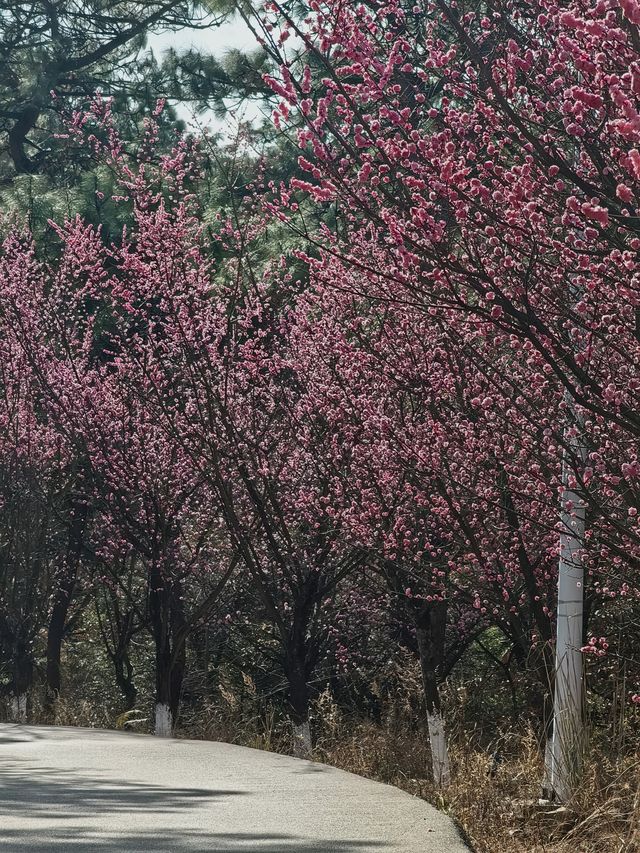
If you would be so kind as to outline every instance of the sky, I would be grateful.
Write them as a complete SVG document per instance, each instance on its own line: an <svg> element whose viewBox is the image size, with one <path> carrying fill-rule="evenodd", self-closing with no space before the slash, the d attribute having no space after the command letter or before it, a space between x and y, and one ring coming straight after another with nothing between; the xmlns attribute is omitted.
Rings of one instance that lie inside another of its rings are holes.
<svg viewBox="0 0 640 853"><path fill-rule="evenodd" d="M241 18L236 16L233 20L218 27L213 27L205 30L185 28L175 32L166 31L148 35L148 44L155 52L159 53L171 47L186 50L193 47L203 51L207 51L217 56L223 55L226 50L234 48L245 49L254 49L256 45L254 37Z"/></svg>
<svg viewBox="0 0 640 853"><path fill-rule="evenodd" d="M202 52L207 52L221 58L229 49L254 50L257 46L254 37L242 19L237 17L221 26L203 30L186 28L174 32L168 31L149 34L147 39L148 45L159 60L164 51L170 48L185 51L192 47ZM195 117L193 110L187 105L175 104L179 117L192 127L201 127L209 125L213 131L233 132L233 119L220 120L210 112ZM256 104L246 104L241 118L246 121L255 119L261 114Z"/></svg>

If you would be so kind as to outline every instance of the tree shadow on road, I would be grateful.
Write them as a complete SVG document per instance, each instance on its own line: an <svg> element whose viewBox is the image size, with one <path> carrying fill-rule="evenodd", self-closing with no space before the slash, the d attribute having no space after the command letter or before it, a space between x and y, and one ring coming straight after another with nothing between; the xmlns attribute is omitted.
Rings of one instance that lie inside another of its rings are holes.
<svg viewBox="0 0 640 853"><path fill-rule="evenodd" d="M389 846L379 841L316 839L302 835L247 832L234 833L197 831L203 814L211 808L211 824L215 826L215 807L229 798L252 795L246 791L184 787L128 782L99 777L89 768L62 771L54 768L7 762L2 765L0 776L0 853L137 853L274 853L372 853ZM250 804L246 811L246 819L255 820ZM304 816L301 814L301 832L304 832ZM167 821L167 814L176 816Z"/></svg>
<svg viewBox="0 0 640 853"><path fill-rule="evenodd" d="M75 828L71 831L47 833L46 837L35 838L30 833L18 831L2 832L0 850L15 853L88 853L140 853L213 853L373 853L389 846L381 842L356 840L312 840L292 835L277 835L265 833L229 833L186 832L177 830L173 832L162 831L159 835L148 833L120 833L111 837L98 837L91 829Z"/></svg>
<svg viewBox="0 0 640 853"><path fill-rule="evenodd" d="M32 819L74 819L96 814L134 813L141 812L162 814L194 805L199 801L211 802L229 797L247 795L245 791L171 787L146 783L136 783L96 778L91 775L84 776L80 770L68 771L31 765L26 771L24 764L3 763L0 775L0 825L3 814L14 816L21 813Z"/></svg>

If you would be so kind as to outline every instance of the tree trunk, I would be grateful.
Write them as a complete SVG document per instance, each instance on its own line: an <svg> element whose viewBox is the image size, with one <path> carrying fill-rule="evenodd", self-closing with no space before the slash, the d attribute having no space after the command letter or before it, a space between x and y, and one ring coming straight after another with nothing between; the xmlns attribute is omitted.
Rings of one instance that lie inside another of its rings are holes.
<svg viewBox="0 0 640 853"><path fill-rule="evenodd" d="M61 653L67 617L77 579L83 538L88 511L87 503L75 500L72 504L67 551L57 581L57 587L48 627L47 635L46 692L45 703L47 710L51 712L56 699L60 695L61 683Z"/></svg>
<svg viewBox="0 0 640 853"><path fill-rule="evenodd" d="M309 719L299 725L293 724L293 751L294 757L305 759L310 759L312 755L312 742Z"/></svg>
<svg viewBox="0 0 640 853"><path fill-rule="evenodd" d="M123 651L122 653L117 654L112 657L114 668L116 682L120 690L125 701L125 711L131 710L135 707L137 700L137 691L133 679L133 668L127 652Z"/></svg>
<svg viewBox="0 0 640 853"><path fill-rule="evenodd" d="M45 705L47 711L51 712L60 693L61 685L61 653L64 636L64 630L71 597L75 584L75 573L66 573L64 578L57 592L50 617L47 634L46 690Z"/></svg>
<svg viewBox="0 0 640 853"><path fill-rule="evenodd" d="M28 694L24 692L12 696L10 700L10 705L11 721L17 723L27 723L27 710Z"/></svg>
<svg viewBox="0 0 640 853"><path fill-rule="evenodd" d="M172 584L170 604L171 630L171 651L172 649L170 672L170 709L174 725L178 717L186 665L186 622L183 604L183 592L181 583L177 581Z"/></svg>
<svg viewBox="0 0 640 853"><path fill-rule="evenodd" d="M293 753L295 757L309 759L312 754L312 743L309 720L310 693L307 681L306 670L298 648L293 648L288 652L286 664L286 673L289 685L289 698L290 712L293 729Z"/></svg>
<svg viewBox="0 0 640 853"><path fill-rule="evenodd" d="M173 732L173 718L168 701L162 701L162 698L157 693L156 698L154 722L154 735L160 737L171 737Z"/></svg>
<svg viewBox="0 0 640 853"><path fill-rule="evenodd" d="M33 662L25 643L18 641L15 648L10 703L10 710L12 721L18 723L26 723L28 719L28 699L33 680Z"/></svg>
<svg viewBox="0 0 640 853"><path fill-rule="evenodd" d="M171 736L173 724L170 705L170 667L171 661L169 599L167 587L168 580L164 578L158 564L154 561L150 570L150 612L155 648L155 719L154 734L163 737Z"/></svg>
<svg viewBox="0 0 640 853"><path fill-rule="evenodd" d="M174 655L172 640L184 625L184 618L181 597L181 590L178 582L163 576L158 564L154 562L150 570L150 614L155 646L155 723L154 732L157 736L171 737L177 717L185 667L186 651L184 642L179 643Z"/></svg>
<svg viewBox="0 0 640 853"><path fill-rule="evenodd" d="M440 787L447 787L450 783L450 769L444 721L442 714L438 685L437 672L444 658L445 642L446 614L447 610L445 602L421 602L415 614L416 637L426 704L428 729L431 749L433 778L436 785Z"/></svg>

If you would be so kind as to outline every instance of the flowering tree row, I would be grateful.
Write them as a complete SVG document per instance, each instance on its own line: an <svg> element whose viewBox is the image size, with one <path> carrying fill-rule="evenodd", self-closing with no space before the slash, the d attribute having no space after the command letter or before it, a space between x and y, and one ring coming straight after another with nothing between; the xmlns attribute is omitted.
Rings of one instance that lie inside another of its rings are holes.
<svg viewBox="0 0 640 853"><path fill-rule="evenodd" d="M196 204L197 152L187 141L157 160L153 120L134 160L118 138L105 103L76 118L68 133L115 171L133 225L112 243L77 219L56 226L61 255L45 262L26 236L14 231L5 240L0 268L0 340L6 352L2 425L4 465L36 469L39 483L72 481L66 578L73 584L81 531L87 527L108 588L122 588L121 567L134 558L142 563L155 652L157 732L168 733L178 711L186 638L231 583L248 590L270 634L285 683L298 751L308 753L310 687L327 653L337 667L352 651L344 613L372 618L391 601L420 660L436 781L446 785L450 771L438 686L473 639L493 625L551 694L558 563L580 568L588 620L579 644L598 655L608 650L607 611L635 620L638 580L638 311L636 195L640 181L638 11L632 3L476 5L437 0L429 5L312 3L302 22L277 3L268 4L255 25L282 74L268 81L279 100L274 121L295 131L302 177L272 188L261 204L220 222L215 264ZM298 251L266 265L253 247L283 223L300 237ZM308 205L326 208L325 226L308 226ZM184 606L186 586L201 590L191 614Z"/></svg>
<svg viewBox="0 0 640 853"><path fill-rule="evenodd" d="M374 331L391 355L374 346L379 381L405 389L407 369L413 375L409 387L428 411L430 440L406 442L416 454L427 446L434 457L420 470L434 519L436 483L443 483L446 521L466 544L457 572L471 571L483 588L476 599L481 611L489 608L486 581L498 580L510 610L521 612L523 597L512 607L509 589L520 582L542 646L543 672L550 681L556 605L551 585L560 562L557 632L573 631L566 669L580 667L578 648L587 640L577 623L586 581L588 610L607 600L634 597L637 589L638 365L637 196L639 175L639 13L634 2L465 4L436 2L362 4L310 3L304 21L292 17L286 4L267 3L256 25L257 35L280 66L281 78L269 80L280 101L273 120L296 129L304 179L291 180L272 209L318 247L308 258L324 300L355 303L355 323L375 305L385 319ZM337 209L339 231L309 234L297 209L301 194ZM585 644L584 652L603 651L608 642L602 637ZM579 705L580 673L572 672L574 700ZM410 349L397 343L398 316Z"/></svg>

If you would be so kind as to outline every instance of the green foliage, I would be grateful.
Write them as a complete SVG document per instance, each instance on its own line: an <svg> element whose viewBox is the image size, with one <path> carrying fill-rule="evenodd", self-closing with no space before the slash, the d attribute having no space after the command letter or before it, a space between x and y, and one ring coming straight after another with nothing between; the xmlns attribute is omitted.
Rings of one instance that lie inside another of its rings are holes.
<svg viewBox="0 0 640 853"><path fill-rule="evenodd" d="M230 50L220 59L210 54L205 55L193 49L182 51L170 49L163 57L157 88L173 100L191 103L201 113L211 109L220 117L247 97L270 98L271 93L262 80L262 75L268 68L267 56L261 49L248 55L236 49Z"/></svg>
<svg viewBox="0 0 640 853"><path fill-rule="evenodd" d="M105 170L96 169L89 151L77 148L64 134L72 110L84 108L97 91L112 98L120 135L133 144L140 136L143 121L160 97L191 104L196 111L213 110L220 114L247 96L269 96L261 77L267 63L263 50L248 56L233 50L220 59L191 50L169 50L159 62L147 45L149 33L185 28L214 29L228 18L232 8L223 3L203 4L189 0L174 2L110 2L97 0L75 3L46 0L42 2L0 2L0 208L7 217L22 219L41 237L49 218L59 221L76 213L93 223L101 223L107 234L119 229L123 220L110 201L112 182ZM160 117L160 147L168 150L175 141L175 130L185 130L173 107L168 105Z"/></svg>

